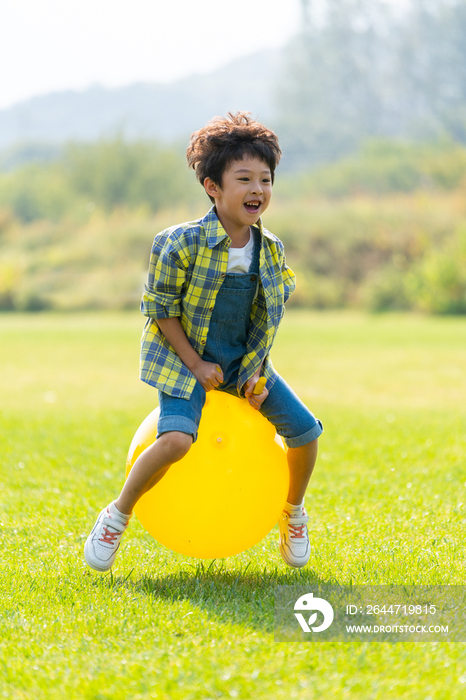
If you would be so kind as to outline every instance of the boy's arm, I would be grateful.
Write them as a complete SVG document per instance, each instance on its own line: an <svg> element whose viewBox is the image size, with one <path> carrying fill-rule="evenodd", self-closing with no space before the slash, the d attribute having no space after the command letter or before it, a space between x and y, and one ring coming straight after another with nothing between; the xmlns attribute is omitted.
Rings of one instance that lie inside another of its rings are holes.
<svg viewBox="0 0 466 700"><path fill-rule="evenodd" d="M157 318L156 322L163 334L175 351L178 356L186 366L193 374L206 391L210 391L224 381L223 373L221 369L217 364L204 361L192 346L187 337L181 324L179 317L173 317L171 318Z"/></svg>

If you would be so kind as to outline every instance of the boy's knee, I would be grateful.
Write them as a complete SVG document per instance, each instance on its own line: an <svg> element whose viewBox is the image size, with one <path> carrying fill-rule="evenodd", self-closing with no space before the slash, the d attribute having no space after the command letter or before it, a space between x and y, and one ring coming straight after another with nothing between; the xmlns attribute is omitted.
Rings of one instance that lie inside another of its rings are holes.
<svg viewBox="0 0 466 700"><path fill-rule="evenodd" d="M169 451L172 457L173 462L181 460L188 452L193 443L193 439L191 435L176 431L171 431L161 435L158 439L163 441L165 449Z"/></svg>

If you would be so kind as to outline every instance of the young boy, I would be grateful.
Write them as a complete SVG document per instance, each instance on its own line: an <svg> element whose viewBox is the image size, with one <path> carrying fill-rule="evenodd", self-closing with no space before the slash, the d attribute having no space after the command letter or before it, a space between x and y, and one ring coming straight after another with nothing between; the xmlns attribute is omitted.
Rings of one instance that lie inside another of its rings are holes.
<svg viewBox="0 0 466 700"><path fill-rule="evenodd" d="M279 522L279 547L282 558L289 566L302 567L309 561L310 551L304 496L317 457L317 440L323 427L275 370L269 355L284 309L284 304L295 287L295 274L286 266L282 242L265 229L260 218L270 203L275 169L281 155L276 135L244 112L215 118L192 136L187 152L188 161L213 204L206 216L199 220L170 228L155 236L141 309L147 317L141 344L141 379L159 390L160 413L157 440L138 457L117 500L102 510L84 547L87 564L99 571L110 570L136 502L162 478L171 465L184 457L195 440L207 391L218 390L244 397L273 424L286 443L290 478L288 499ZM268 381L258 396L253 391L261 375ZM221 504L214 504L218 509L215 526L221 527Z"/></svg>

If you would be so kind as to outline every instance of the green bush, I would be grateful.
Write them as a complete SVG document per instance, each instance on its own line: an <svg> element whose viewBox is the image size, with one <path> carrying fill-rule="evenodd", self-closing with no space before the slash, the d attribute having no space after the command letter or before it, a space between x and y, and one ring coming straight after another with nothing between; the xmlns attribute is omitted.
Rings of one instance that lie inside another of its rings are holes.
<svg viewBox="0 0 466 700"><path fill-rule="evenodd" d="M168 226L202 216L211 204L175 149L164 149L153 143L129 144L116 139L91 145L69 145L60 162L23 167L0 176L0 310L21 310L107 308L137 308L154 235ZM370 178L390 188L404 187L413 173L429 173L431 187L409 193L361 194L335 197L306 191L310 176L295 179L294 190L290 178L278 179L274 201L264 217L264 224L284 241L289 266L298 274L298 285L289 305L322 309L343 307L364 308L375 311L412 309L430 313L466 314L466 211L463 178L465 149L442 143L418 151L403 144L396 147L382 142L369 144L360 161L349 161L321 170L322 181L313 185L326 189L325 173L340 177L342 193L353 182L366 182L369 190Z"/></svg>
<svg viewBox="0 0 466 700"><path fill-rule="evenodd" d="M24 165L6 173L0 173L0 208L8 207L21 222L29 222L42 219L58 221L69 215L75 216L77 212L91 213L97 206L109 213L118 206L134 209L144 206L151 212L156 212L164 208L191 204L201 200L203 192L188 169L180 153L174 148L163 148L155 142L127 142L120 137L91 144L68 144L56 162Z"/></svg>
<svg viewBox="0 0 466 700"><path fill-rule="evenodd" d="M74 206L76 196L63 174L62 166L57 163L45 165L32 164L0 176L0 207L9 208L17 219L23 222L30 222L40 219L48 219L52 221L59 221Z"/></svg>
<svg viewBox="0 0 466 700"><path fill-rule="evenodd" d="M443 249L433 248L417 263L408 278L409 293L413 305L420 310L436 314L466 314L466 224L462 223L450 238Z"/></svg>
<svg viewBox="0 0 466 700"><path fill-rule="evenodd" d="M390 265L378 270L371 274L363 285L360 291L361 305L371 311L379 312L399 310L408 310L412 305L406 290L406 285L405 276L400 270Z"/></svg>
<svg viewBox="0 0 466 700"><path fill-rule="evenodd" d="M76 192L109 211L118 206L126 206L132 208L145 204L154 212L173 204L190 203L199 196L198 188L181 155L172 148L163 148L154 142L126 142L120 137L113 140L103 140L94 144L70 144L65 151L63 166L71 186Z"/></svg>
<svg viewBox="0 0 466 700"><path fill-rule="evenodd" d="M466 148L459 144L449 140L440 141L432 144L417 144L393 140L369 140L356 155L341 160L333 164L322 166L311 171L285 175L282 182L278 181L278 190L285 196L290 198L313 194L321 194L332 197L341 197L363 193L386 194L392 192L411 192L421 189L430 190L434 189L451 190L458 188L466 179Z"/></svg>

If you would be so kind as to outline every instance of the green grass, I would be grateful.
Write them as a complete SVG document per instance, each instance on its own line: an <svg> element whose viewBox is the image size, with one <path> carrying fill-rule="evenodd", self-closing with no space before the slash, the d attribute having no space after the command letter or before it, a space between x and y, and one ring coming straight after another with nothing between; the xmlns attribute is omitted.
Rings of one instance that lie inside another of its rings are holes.
<svg viewBox="0 0 466 700"><path fill-rule="evenodd" d="M278 555L276 529L251 550L225 560L200 561L172 553L154 541L136 521L131 525L112 573L99 576L83 564L82 547L99 509L116 495L122 482L126 452L136 428L154 406L155 392L137 380L138 344L143 319L135 314L90 315L0 316L0 563L0 698L132 700L140 699L207 700L218 698L383 700L387 699L440 700L466 696L466 651L461 643L374 643L278 644L273 640L273 594L276 584L325 582L354 583L463 584L465 579L464 534L466 506L466 352L466 319L291 312L286 315L273 354L275 364L324 424L319 461L306 498L313 549L310 565L303 570L288 569Z"/></svg>

